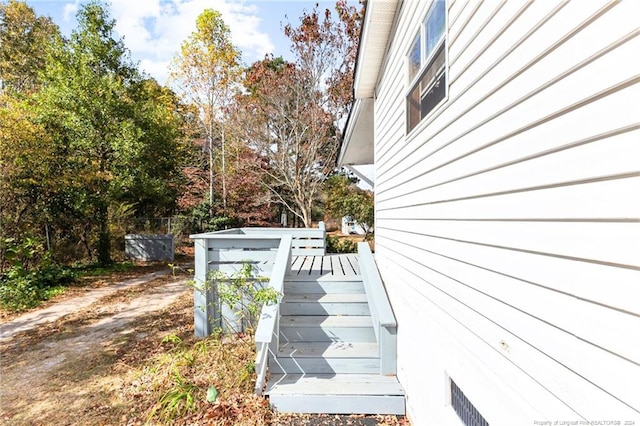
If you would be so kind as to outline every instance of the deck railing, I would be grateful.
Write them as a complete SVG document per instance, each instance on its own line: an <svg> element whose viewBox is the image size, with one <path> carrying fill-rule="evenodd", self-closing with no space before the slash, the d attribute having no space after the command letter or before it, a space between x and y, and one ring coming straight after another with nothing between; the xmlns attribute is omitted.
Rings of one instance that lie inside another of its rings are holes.
<svg viewBox="0 0 640 426"><path fill-rule="evenodd" d="M252 227L236 228L208 233L192 235L191 238L193 239L215 235L237 236L242 235L249 237L253 236L271 236L292 235L292 254L295 256L303 255L316 256L321 256L325 254L326 240L326 228L324 222L319 222L317 228L280 228Z"/></svg>
<svg viewBox="0 0 640 426"><path fill-rule="evenodd" d="M368 243L362 242L358 244L359 265L364 284L375 333L380 352L380 375L396 374L397 369L396 346L397 327L397 323L373 256Z"/></svg>
<svg viewBox="0 0 640 426"><path fill-rule="evenodd" d="M270 276L281 238L276 235L267 235L253 236L218 234L211 233L194 235L195 260L194 269L194 332L197 337L204 337L210 335L217 326L228 332L242 331L242 319L235 316L233 309L220 302L217 289L212 280L212 273L219 271L228 276L240 271L246 263L251 264L256 275L266 277Z"/></svg>
<svg viewBox="0 0 640 426"><path fill-rule="evenodd" d="M279 296L278 301L273 304L265 304L262 308L257 328L255 333L256 355L255 368L257 375L255 389L256 395L261 395L264 386L267 368L268 358L269 351L276 353L279 346L279 312L280 302L284 293L284 277L290 273L292 254L292 235L283 235L280 243L269 283L268 286L278 292Z"/></svg>
<svg viewBox="0 0 640 426"><path fill-rule="evenodd" d="M245 263L249 262L270 276L268 286L276 291L279 296L277 302L272 304L265 304L262 308L255 333L256 355L255 367L257 374L255 392L261 395L265 381L269 351L276 351L279 343L279 306L284 290L284 280L286 275L290 274L294 246L292 242L294 238L290 233L260 232L237 232L237 230L228 230L220 232L194 235L190 236L195 240L195 284L194 300L195 306L194 315L196 336L203 337L211 334L213 326L220 323L220 307L214 287L208 286L210 270L216 269L228 272L235 272Z"/></svg>
<svg viewBox="0 0 640 426"><path fill-rule="evenodd" d="M211 285L210 275L212 271L218 270L226 274L232 274L239 271L245 263L250 263L258 275L267 277L271 276L279 245L284 235L289 236L290 251L292 255L325 255L325 223L320 222L318 228L236 228L227 230L191 235L194 241L195 255L194 327L196 337L210 336L215 326L224 328L230 325L230 331L239 331L233 322L223 321L229 308L221 306L215 287ZM229 317L234 316L229 311Z"/></svg>

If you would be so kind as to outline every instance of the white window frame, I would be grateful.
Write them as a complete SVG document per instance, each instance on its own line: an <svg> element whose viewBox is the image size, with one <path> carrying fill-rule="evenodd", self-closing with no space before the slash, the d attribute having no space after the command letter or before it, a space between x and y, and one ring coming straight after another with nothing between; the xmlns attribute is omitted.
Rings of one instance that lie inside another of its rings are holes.
<svg viewBox="0 0 640 426"><path fill-rule="evenodd" d="M446 0L433 0L424 18L421 22L419 30L411 40L411 44L406 56L406 64L408 87L405 97L406 113L406 134L411 133L418 125L444 102L448 99L448 64L447 37L448 27L447 23L448 15ZM444 6L443 20L444 20L442 33L429 52L427 50L428 20L435 11L437 2ZM411 59L415 41L419 37L420 39L420 66L418 71L412 74L413 63ZM432 89L443 90L443 94L438 94L436 103L423 112L423 102L427 95ZM415 90L419 90L419 95L417 100L418 106L411 107L411 97L416 95ZM422 88L422 81L431 71L433 75L429 82ZM438 83L443 84L442 88L438 89Z"/></svg>

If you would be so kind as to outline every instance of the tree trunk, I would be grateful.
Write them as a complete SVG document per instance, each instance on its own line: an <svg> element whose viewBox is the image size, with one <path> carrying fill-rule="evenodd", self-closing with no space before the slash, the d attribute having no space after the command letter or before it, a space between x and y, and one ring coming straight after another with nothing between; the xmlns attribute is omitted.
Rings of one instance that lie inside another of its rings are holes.
<svg viewBox="0 0 640 426"><path fill-rule="evenodd" d="M110 236L108 220L108 207L106 202L100 201L97 210L96 218L98 222L99 229L98 242L98 262L103 265L107 265L112 263L110 255Z"/></svg>
<svg viewBox="0 0 640 426"><path fill-rule="evenodd" d="M223 126L221 133L221 144L222 176L223 208L226 215L227 203L227 199L226 176L226 170L225 147L225 131Z"/></svg>
<svg viewBox="0 0 640 426"><path fill-rule="evenodd" d="M311 210L306 208L302 210L303 220L304 227L309 228L313 227L312 226Z"/></svg>
<svg viewBox="0 0 640 426"><path fill-rule="evenodd" d="M208 138L209 150L209 199L210 205L209 210L210 218L213 217L213 213L214 207L213 208L214 196L214 176L213 153L213 139L211 126L210 126Z"/></svg>
<svg viewBox="0 0 640 426"><path fill-rule="evenodd" d="M85 249L90 263L92 263L94 259L93 253L90 246L89 241L88 232L89 234L89 225L84 225L81 237L81 241Z"/></svg>

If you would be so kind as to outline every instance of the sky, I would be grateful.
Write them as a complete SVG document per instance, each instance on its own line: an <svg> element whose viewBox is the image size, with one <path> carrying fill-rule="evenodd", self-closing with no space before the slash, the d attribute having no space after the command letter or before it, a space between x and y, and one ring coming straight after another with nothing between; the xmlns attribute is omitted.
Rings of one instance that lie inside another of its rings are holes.
<svg viewBox="0 0 640 426"><path fill-rule="evenodd" d="M231 31L232 42L242 53L243 62L248 65L270 53L292 60L289 42L282 32L283 25L289 22L296 27L304 10L310 11L315 3L319 3L321 9L329 8L334 11L335 0L127 0L110 0L110 15L117 21L116 28L117 35L124 38L125 46L130 50L132 59L140 64L140 69L152 76L161 84L166 84L169 62L178 52L181 44L195 29L196 18L205 8L213 8L220 12ZM84 0L26 0L27 4L34 9L37 15L49 16L60 28L63 35L68 36L77 26L75 15Z"/></svg>

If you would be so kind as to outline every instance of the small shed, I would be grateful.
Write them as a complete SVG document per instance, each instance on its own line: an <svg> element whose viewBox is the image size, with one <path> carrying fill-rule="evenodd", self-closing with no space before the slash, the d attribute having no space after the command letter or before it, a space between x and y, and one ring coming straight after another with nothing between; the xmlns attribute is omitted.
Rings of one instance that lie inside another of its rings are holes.
<svg viewBox="0 0 640 426"><path fill-rule="evenodd" d="M174 261L174 248L173 235L169 234L150 235L140 234L129 234L125 236L125 255L127 259L143 261Z"/></svg>

